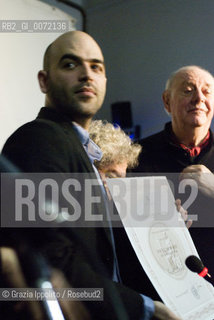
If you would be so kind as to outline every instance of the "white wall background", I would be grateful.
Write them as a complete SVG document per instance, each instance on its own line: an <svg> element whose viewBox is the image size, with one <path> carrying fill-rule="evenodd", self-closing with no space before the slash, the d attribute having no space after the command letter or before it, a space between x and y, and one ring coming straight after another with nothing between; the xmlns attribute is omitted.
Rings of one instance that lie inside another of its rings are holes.
<svg viewBox="0 0 214 320"><path fill-rule="evenodd" d="M131 100L132 104L134 124L140 124L142 136L148 135L162 129L165 122L169 120L163 108L161 96L166 81L170 73L184 65L195 64L204 67L214 74L214 0L118 0L112 1L108 0L104 5L98 4L96 8L88 8L88 31L100 44L104 52L107 67L108 81L108 91L104 106L97 117L111 119L110 104L117 101ZM89 5L90 1L85 0Z"/></svg>
<svg viewBox="0 0 214 320"><path fill-rule="evenodd" d="M0 141L0 150L5 141L14 130L22 124L35 118L39 110L44 103L44 96L40 91L38 84L37 77L38 70L42 68L43 55L46 48L60 33L29 33L25 32L19 33L10 33L0 32L1 49L0 70L0 126L1 130ZM2 21L7 19L14 20L55 20L69 20L73 29L73 18L62 11L40 1L36 0L0 0L0 16Z"/></svg>

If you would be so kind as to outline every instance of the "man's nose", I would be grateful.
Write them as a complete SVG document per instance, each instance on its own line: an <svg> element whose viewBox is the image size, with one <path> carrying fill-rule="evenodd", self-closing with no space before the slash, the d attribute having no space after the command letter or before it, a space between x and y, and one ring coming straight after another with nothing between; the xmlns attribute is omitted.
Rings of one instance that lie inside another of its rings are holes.
<svg viewBox="0 0 214 320"><path fill-rule="evenodd" d="M195 90L192 101L198 103L202 102L205 102L206 98L203 93L200 89L196 89L198 90Z"/></svg>
<svg viewBox="0 0 214 320"><path fill-rule="evenodd" d="M90 66L86 64L83 64L81 67L80 71L79 80L82 81L90 81L88 80L92 81L93 79L93 72Z"/></svg>

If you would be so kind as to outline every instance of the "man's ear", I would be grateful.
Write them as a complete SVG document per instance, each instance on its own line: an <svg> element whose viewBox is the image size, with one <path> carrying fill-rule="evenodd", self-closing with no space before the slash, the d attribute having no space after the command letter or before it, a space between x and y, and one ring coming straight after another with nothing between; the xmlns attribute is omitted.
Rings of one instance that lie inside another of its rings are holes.
<svg viewBox="0 0 214 320"><path fill-rule="evenodd" d="M40 70L38 73L38 79L40 88L43 93L47 93L48 91L48 72L43 70Z"/></svg>
<svg viewBox="0 0 214 320"><path fill-rule="evenodd" d="M165 90L162 95L162 97L164 105L165 110L170 114L171 113L170 100L170 94L169 90Z"/></svg>

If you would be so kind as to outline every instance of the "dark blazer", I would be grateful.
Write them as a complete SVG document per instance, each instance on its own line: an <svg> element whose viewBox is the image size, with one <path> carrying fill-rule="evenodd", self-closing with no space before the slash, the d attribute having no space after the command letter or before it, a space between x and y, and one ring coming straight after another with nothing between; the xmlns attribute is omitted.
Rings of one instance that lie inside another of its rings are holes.
<svg viewBox="0 0 214 320"><path fill-rule="evenodd" d="M214 141L213 134L210 130L210 140L207 146L201 151L199 155L195 157L191 157L188 152L172 141L172 136L171 121L165 125L164 130L147 137L139 141L142 147L142 152L139 158L139 164L137 168L132 170L139 173L141 172L148 173L179 173L186 167L190 165L201 164L205 165L214 173Z"/></svg>
<svg viewBox="0 0 214 320"><path fill-rule="evenodd" d="M120 284L111 281L113 269L113 255L111 239L109 235L109 228L60 228L55 230L54 237L52 232L46 234L45 229L42 230L43 238L38 234L38 230L31 230L32 237L36 239L35 246L41 250L48 258L52 265L62 270L67 277L73 287L91 287L104 288L104 302L85 302L91 313L93 319L126 319L123 316L119 318L115 313L124 311L128 313L130 319L143 319L143 301L138 293ZM37 119L22 126L7 140L2 152L16 165L24 172L47 172L74 173L83 173L94 174L93 168L83 147L78 138L70 120L53 109L45 107L41 109ZM105 208L103 200L96 210L105 216ZM97 187L96 194L102 198L101 188Z"/></svg>

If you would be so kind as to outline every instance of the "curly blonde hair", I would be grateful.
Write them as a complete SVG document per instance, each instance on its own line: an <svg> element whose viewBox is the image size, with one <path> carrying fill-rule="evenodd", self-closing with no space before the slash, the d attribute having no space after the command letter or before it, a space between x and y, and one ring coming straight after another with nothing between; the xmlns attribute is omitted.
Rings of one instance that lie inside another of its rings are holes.
<svg viewBox="0 0 214 320"><path fill-rule="evenodd" d="M128 168L132 168L138 165L138 158L142 148L139 144L133 143L129 137L119 126L115 127L110 123L106 121L96 120L91 122L89 129L90 138L99 146L102 151L103 155L101 161L96 161L95 164L99 170L107 166L114 164L119 164L125 161L127 161Z"/></svg>

